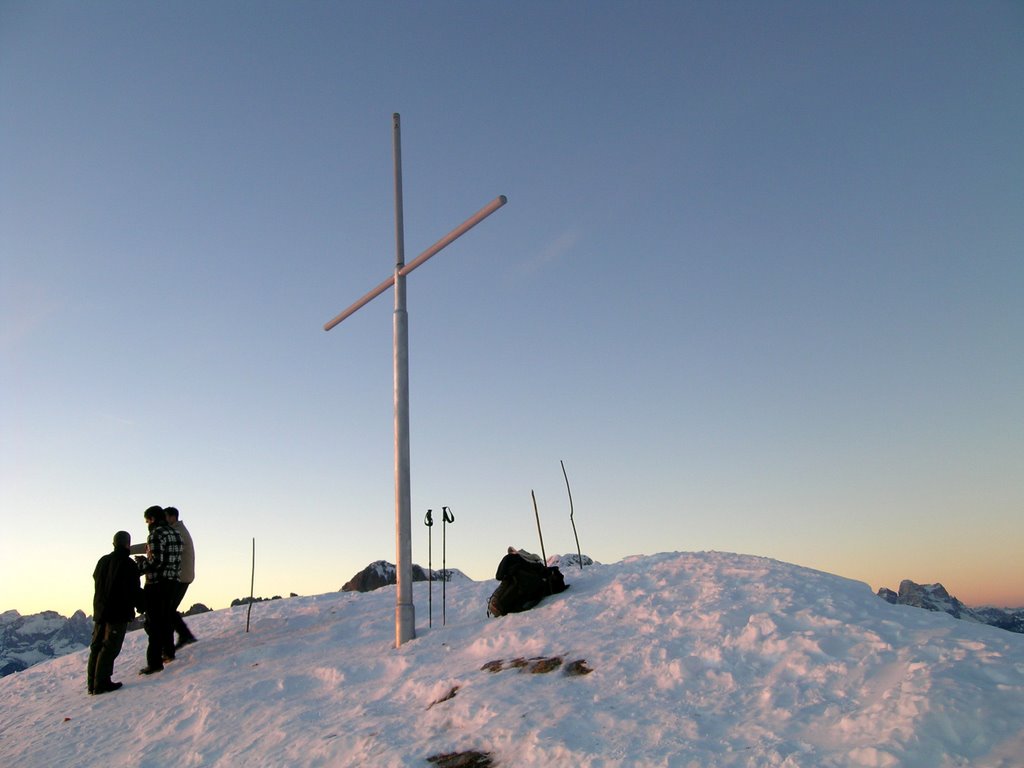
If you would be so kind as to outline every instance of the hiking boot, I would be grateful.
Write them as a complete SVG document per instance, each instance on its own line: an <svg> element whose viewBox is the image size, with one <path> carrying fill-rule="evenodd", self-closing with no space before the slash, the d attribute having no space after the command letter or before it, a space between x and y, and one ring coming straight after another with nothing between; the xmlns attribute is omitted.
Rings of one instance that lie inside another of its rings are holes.
<svg viewBox="0 0 1024 768"><path fill-rule="evenodd" d="M159 672L163 670L163 666L155 667L151 666L147 666L139 670L139 675L150 675Z"/></svg>
<svg viewBox="0 0 1024 768"><path fill-rule="evenodd" d="M97 686L94 690L94 694L98 695L101 694L118 690L124 685L120 682L110 682L109 684Z"/></svg>
<svg viewBox="0 0 1024 768"><path fill-rule="evenodd" d="M174 646L175 650L179 650L183 647L190 644L197 642L197 639L193 636L185 638L181 638Z"/></svg>

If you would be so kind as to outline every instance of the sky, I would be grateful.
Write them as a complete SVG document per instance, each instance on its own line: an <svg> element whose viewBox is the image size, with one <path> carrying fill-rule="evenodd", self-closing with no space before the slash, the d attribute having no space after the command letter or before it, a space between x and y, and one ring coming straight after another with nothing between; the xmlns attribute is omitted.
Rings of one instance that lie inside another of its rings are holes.
<svg viewBox="0 0 1024 768"><path fill-rule="evenodd" d="M476 580L490 578L507 545L540 551L532 491L548 552L580 549L600 562L665 551L728 551L766 556L895 589L903 579L941 584L967 604L1024 605L1024 188L1024 11L1019 3L595 3L345 2L0 2L0 610L90 612L93 568L119 528L144 538L143 509L174 504L197 542L197 579L184 600L221 608L249 593L254 548L256 595L318 594L338 588L372 560L395 560L391 292L326 333L323 325L391 274L396 256L392 114L400 113L405 251L408 262L500 194L509 203L408 277L413 562L457 567ZM456 521L427 531L422 518L445 505Z"/></svg>
<svg viewBox="0 0 1024 768"><path fill-rule="evenodd" d="M87 651L74 652L0 679L0 762L31 768L79 766L84 753L106 767L154 768L165 766L441 766L467 765L614 768L629 766L702 766L708 768L878 768L1017 768L1024 743L1024 636L922 609L885 603L861 582L764 558L724 553L670 553L563 571L571 587L525 612L489 619L482 610L496 582L457 580L448 585L446 620L419 618L417 637L394 650L389 642L394 587L367 593L332 593L266 602L190 617L200 641L181 650L162 672L144 678L135 673L145 662L145 633L129 633L112 671L120 690L90 697L85 690ZM473 753L491 761L430 762L429 757ZM422 601L428 584L420 581L414 590Z"/></svg>

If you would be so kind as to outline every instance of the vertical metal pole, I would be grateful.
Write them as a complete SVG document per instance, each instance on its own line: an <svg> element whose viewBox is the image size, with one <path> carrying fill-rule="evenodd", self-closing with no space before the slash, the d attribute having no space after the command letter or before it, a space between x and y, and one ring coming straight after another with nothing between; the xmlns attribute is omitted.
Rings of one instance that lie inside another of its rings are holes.
<svg viewBox="0 0 1024 768"><path fill-rule="evenodd" d="M396 647L415 637L415 619L412 593L410 455L409 428L408 318L406 303L406 277L400 273L404 265L404 231L401 161L400 116L394 112L393 123L396 226L396 245L394 331L394 423L395 477L396 552L397 574L396 605Z"/></svg>

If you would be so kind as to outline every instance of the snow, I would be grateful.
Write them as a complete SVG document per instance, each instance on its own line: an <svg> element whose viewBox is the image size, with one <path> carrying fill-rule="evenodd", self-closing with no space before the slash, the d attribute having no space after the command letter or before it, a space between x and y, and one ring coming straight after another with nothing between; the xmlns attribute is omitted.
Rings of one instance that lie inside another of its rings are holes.
<svg viewBox="0 0 1024 768"><path fill-rule="evenodd" d="M1024 635L954 619L948 615L886 603L861 582L755 556L710 552L637 556L614 564L562 569L572 587L528 612L496 619L485 617L485 601L497 582L460 581L448 586L444 627L435 589L433 627L428 627L426 581L414 584L418 638L394 649L394 588L254 603L250 633L245 632L247 605L188 618L199 639L161 673L143 678L145 635L129 634L114 670L124 689L97 697L85 694L85 652L74 653L0 679L0 765L13 766L272 766L429 766L430 756L473 750L488 753L499 766L780 766L1014 767L1024 764Z"/></svg>
<svg viewBox="0 0 1024 768"><path fill-rule="evenodd" d="M67 619L52 611L46 611L39 614L26 618L24 622L15 630L15 634L32 636L41 635L49 635L55 633L66 623Z"/></svg>

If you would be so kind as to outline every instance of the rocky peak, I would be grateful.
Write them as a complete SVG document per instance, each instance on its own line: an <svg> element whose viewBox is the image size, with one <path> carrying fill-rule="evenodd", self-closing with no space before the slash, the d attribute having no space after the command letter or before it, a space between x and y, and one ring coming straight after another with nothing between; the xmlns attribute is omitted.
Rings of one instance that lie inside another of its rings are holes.
<svg viewBox="0 0 1024 768"><path fill-rule="evenodd" d="M902 580L898 593L884 587L878 590L877 595L891 604L907 605L928 610L947 613L958 619L987 624L1015 632L1024 632L1024 611L1012 611L995 608L971 609L955 597L949 594L942 584L918 584L910 580Z"/></svg>
<svg viewBox="0 0 1024 768"><path fill-rule="evenodd" d="M354 576L345 584L341 587L341 591L353 591L366 592L397 583L397 566L384 560L379 560L372 563ZM457 580L468 580L469 577L457 569L450 568L443 570L436 569L430 572L418 565L412 564L413 581L440 581L451 582Z"/></svg>
<svg viewBox="0 0 1024 768"><path fill-rule="evenodd" d="M22 670L37 663L85 648L91 642L92 622L82 611L76 611L69 619L53 611L46 611L22 617L17 611L5 611L0 617L0 677Z"/></svg>
<svg viewBox="0 0 1024 768"><path fill-rule="evenodd" d="M397 566L384 560L379 560L372 563L354 576L341 587L341 591L351 591L366 592L397 583ZM428 575L420 566L413 564L412 569L413 581L428 581Z"/></svg>

